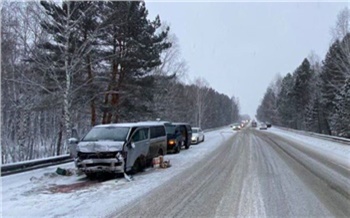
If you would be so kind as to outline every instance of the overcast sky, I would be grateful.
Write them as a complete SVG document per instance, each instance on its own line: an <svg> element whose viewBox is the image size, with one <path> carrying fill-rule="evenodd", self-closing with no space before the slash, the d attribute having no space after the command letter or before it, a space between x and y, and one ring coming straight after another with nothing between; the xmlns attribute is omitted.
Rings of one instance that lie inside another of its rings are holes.
<svg viewBox="0 0 350 218"><path fill-rule="evenodd" d="M188 76L191 79L202 77L209 82L210 86L221 93L239 98L240 102L241 113L255 116L257 108L268 86L278 73L283 76L289 72L293 72L309 54L312 50L323 60L332 39L330 30L335 24L336 18L339 11L348 6L349 2L329 3L282 3L268 2L264 3L214 2L146 2L151 20L159 13L161 20L170 24L172 32L178 37L182 56L186 60L189 67Z"/></svg>

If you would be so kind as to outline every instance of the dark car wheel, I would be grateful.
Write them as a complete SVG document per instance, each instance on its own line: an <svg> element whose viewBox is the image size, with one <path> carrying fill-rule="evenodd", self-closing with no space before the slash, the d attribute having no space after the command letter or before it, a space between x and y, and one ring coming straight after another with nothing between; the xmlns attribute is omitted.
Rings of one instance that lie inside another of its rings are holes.
<svg viewBox="0 0 350 218"><path fill-rule="evenodd" d="M205 136L203 136L202 142L204 142L205 138Z"/></svg>
<svg viewBox="0 0 350 218"><path fill-rule="evenodd" d="M175 149L175 153L180 153L181 149L181 145L179 144L178 144Z"/></svg>

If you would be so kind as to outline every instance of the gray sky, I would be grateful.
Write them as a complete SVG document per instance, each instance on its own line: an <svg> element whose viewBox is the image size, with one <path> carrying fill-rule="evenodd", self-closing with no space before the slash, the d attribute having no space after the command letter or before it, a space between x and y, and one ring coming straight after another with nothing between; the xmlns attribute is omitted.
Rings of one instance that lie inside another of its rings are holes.
<svg viewBox="0 0 350 218"><path fill-rule="evenodd" d="M207 80L212 88L229 96L233 95L239 98L240 102L241 113L255 116L257 108L268 86L278 73L283 76L289 72L293 72L309 54L312 50L323 60L331 41L330 29L334 26L338 12L350 4L348 2L332 3L278 3L268 2L264 3L214 2L146 2L146 6L149 11L150 19L154 18L156 14L160 15L161 20L170 24L172 32L178 37L182 56L186 61L189 67L188 76L192 80L196 77L202 77Z"/></svg>

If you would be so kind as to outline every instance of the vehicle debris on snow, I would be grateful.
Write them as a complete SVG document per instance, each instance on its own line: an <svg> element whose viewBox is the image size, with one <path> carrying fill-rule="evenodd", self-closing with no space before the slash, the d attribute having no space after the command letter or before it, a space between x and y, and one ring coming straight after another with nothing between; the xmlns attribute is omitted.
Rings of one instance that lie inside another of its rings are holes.
<svg viewBox="0 0 350 218"><path fill-rule="evenodd" d="M58 167L56 170L56 173L60 175L67 176L72 176L74 174L74 170L72 169L66 169Z"/></svg>
<svg viewBox="0 0 350 218"><path fill-rule="evenodd" d="M155 157L153 160L152 165L153 163L153 168L167 168L171 167L170 160L164 160L164 157L162 156L158 156L160 157Z"/></svg>

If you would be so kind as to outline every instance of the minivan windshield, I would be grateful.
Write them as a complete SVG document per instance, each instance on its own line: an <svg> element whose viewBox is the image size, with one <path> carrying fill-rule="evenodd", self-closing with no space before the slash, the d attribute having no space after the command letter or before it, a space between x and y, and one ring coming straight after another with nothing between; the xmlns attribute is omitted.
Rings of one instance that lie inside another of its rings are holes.
<svg viewBox="0 0 350 218"><path fill-rule="evenodd" d="M198 133L199 129L195 128L192 128L192 133Z"/></svg>
<svg viewBox="0 0 350 218"><path fill-rule="evenodd" d="M130 128L128 127L93 127L88 134L81 140L84 141L101 141L105 140L116 141L125 141Z"/></svg>

